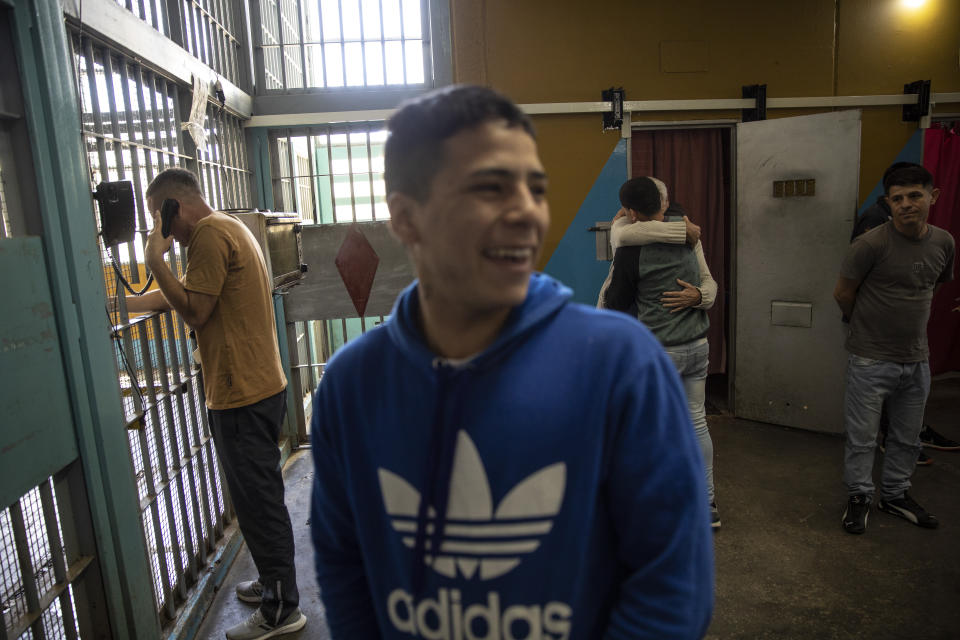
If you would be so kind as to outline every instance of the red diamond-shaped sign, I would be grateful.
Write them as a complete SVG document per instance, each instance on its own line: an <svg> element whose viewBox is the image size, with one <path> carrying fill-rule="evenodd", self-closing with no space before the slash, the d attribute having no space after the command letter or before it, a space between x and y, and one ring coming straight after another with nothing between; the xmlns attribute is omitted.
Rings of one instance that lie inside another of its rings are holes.
<svg viewBox="0 0 960 640"><path fill-rule="evenodd" d="M335 259L336 266L349 295L359 316L363 318L370 295L374 279L379 263L379 257L357 224L353 224L349 229Z"/></svg>

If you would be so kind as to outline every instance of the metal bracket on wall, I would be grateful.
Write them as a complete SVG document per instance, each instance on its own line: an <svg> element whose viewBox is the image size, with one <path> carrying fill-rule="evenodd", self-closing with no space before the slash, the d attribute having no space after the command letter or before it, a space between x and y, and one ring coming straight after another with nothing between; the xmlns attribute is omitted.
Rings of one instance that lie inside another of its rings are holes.
<svg viewBox="0 0 960 640"><path fill-rule="evenodd" d="M588 232L595 233L596 251L596 259L599 261L613 261L613 252L610 243L610 231L612 224L610 221L599 221L593 226L587 228Z"/></svg>
<svg viewBox="0 0 960 640"><path fill-rule="evenodd" d="M609 101L611 104L611 111L602 114L602 125L603 131L617 129L621 129L623 121L625 92L622 87L616 88L612 88L603 90L601 96L601 101Z"/></svg>
<svg viewBox="0 0 960 640"><path fill-rule="evenodd" d="M742 122L749 122L762 120L766 120L766 84L761 85L748 85L742 87L742 97L745 99L754 99L756 103L754 107L742 110Z"/></svg>
<svg viewBox="0 0 960 640"><path fill-rule="evenodd" d="M930 94L931 80L919 80L904 85L903 93L906 95L918 95L916 104L905 104L902 108L902 120L905 122L918 122L929 114L931 92Z"/></svg>

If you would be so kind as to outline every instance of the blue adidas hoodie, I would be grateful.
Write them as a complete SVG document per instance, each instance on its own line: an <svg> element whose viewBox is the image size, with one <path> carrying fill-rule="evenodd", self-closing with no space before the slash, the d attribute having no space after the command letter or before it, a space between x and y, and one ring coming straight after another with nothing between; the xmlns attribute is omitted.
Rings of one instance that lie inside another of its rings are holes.
<svg viewBox="0 0 960 640"><path fill-rule="evenodd" d="M318 579L331 633L338 640L392 639L493 640L700 638L706 633L713 605L713 555L702 463L683 392L674 367L650 332L630 317L570 303L570 290L543 274L533 274L526 302L513 310L496 342L469 362L453 367L429 351L419 326L416 282L401 294L388 321L341 348L331 360L315 396L311 431L315 473L311 523Z"/></svg>

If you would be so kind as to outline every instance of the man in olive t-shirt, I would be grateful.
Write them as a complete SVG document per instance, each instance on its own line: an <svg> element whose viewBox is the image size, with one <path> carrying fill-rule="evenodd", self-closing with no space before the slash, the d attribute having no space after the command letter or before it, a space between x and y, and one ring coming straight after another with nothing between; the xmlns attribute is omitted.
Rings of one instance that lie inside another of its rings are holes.
<svg viewBox="0 0 960 640"><path fill-rule="evenodd" d="M834 296L844 315L851 319L846 347L849 353L844 409L845 435L844 480L848 489L848 503L841 522L848 533L864 533L874 492L872 469L881 409L886 400L890 421L881 475L880 498L876 507L925 528L935 528L939 522L909 495L910 481L920 449L918 439L930 383L926 329L933 295L941 283L952 279L955 247L951 234L927 223L930 208L940 193L933 187L931 173L917 165L892 171L884 180L885 194L892 213L892 220L862 235L852 244L842 265Z"/></svg>
<svg viewBox="0 0 960 640"><path fill-rule="evenodd" d="M294 543L291 523L285 503L278 442L280 428L286 408L286 380L279 357L270 280L260 248L252 234L237 218L212 210L205 201L196 175L180 168L161 171L145 192L149 209L155 217L145 248L145 260L160 289L139 298L128 298L129 311L176 310L197 335L210 426L238 520L238 524L260 574L257 580L240 583L236 588L239 599L260 606L247 620L226 631L229 640L256 640L302 629L307 620L300 610L294 559ZM177 212L170 225L171 235L188 248L187 266L182 282L175 277L163 258L173 240L162 236L159 211L165 200L175 202Z"/></svg>

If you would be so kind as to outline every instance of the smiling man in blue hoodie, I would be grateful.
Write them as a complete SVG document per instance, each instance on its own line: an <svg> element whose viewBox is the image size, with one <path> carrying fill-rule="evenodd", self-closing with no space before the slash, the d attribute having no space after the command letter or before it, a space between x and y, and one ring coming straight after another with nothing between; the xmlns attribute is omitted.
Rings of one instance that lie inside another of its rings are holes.
<svg viewBox="0 0 960 640"><path fill-rule="evenodd" d="M454 87L438 90L404 105L391 119L385 153L385 178L392 228L409 253L419 278L399 296L389 320L341 349L329 363L315 398L312 431L315 479L311 522L319 584L333 638L339 639L547 640L552 639L702 638L707 629L713 605L713 553L700 454L675 368L650 333L630 317L570 303L571 290L534 270L548 225L547 180L529 119L510 101L485 87ZM370 385L373 371L383 384Z"/></svg>

